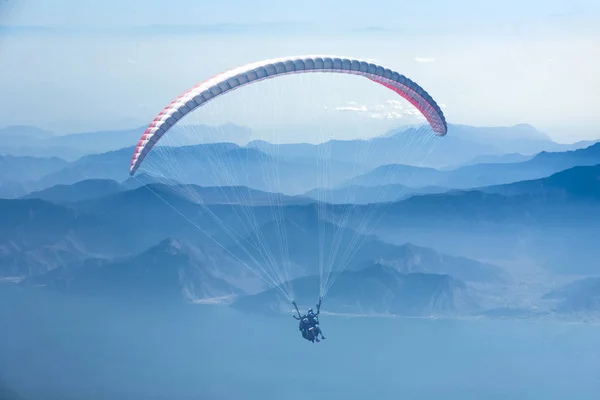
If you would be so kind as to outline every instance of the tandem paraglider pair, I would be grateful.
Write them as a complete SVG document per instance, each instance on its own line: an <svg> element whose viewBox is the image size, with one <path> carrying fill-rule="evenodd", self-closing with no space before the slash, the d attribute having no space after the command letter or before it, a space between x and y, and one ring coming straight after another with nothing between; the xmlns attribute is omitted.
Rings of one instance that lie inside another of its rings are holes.
<svg viewBox="0 0 600 400"><path fill-rule="evenodd" d="M320 310L322 298L320 298L318 303L316 306L317 310L316 313L310 308L308 309L307 314L303 315L300 313L297 305L294 300L292 303L296 309L298 316L292 315L296 320L299 320L299 329L302 334L303 338L313 343L315 342L320 342L319 337L320 334L322 340L326 339L323 334L319 326L319 322L318 317Z"/></svg>

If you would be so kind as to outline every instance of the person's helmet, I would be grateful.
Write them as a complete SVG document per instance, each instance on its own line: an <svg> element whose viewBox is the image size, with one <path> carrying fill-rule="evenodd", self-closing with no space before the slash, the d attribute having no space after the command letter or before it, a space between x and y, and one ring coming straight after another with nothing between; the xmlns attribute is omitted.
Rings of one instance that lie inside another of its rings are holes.
<svg viewBox="0 0 600 400"><path fill-rule="evenodd" d="M309 308L308 311L309 314L312 314L313 312L312 308Z"/></svg>

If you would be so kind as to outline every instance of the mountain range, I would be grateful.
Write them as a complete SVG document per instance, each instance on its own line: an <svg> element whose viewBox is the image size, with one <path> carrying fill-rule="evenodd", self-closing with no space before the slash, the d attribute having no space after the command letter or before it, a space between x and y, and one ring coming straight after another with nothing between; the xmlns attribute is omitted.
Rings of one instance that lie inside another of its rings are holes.
<svg viewBox="0 0 600 400"><path fill-rule="evenodd" d="M582 245L569 243L579 249L588 243L595 219L594 203L597 186L597 166L568 170L537 181L525 182L497 187L487 187L473 191L459 191L442 194L411 197L402 201L373 208L333 206L320 207L330 216L337 215L342 216L350 210L349 220L356 225L363 221L365 213L372 213L374 222L385 212L385 217L377 228L378 233L387 236L386 232L393 231L395 236L404 236L405 240L449 251L454 244L458 244L453 254L461 254L461 249L471 248L466 254L472 255L481 246L468 246L464 243L487 243L483 248L491 249L497 248L497 254L515 250L515 246L533 249L531 240L540 235L546 240L551 240L550 233L561 234L555 238L563 238L571 230L563 224L563 234L556 224L569 221ZM72 202L72 208L116 215L110 224L124 232L131 232L133 228L117 223L138 215L145 234L150 235L155 229L151 221L140 217L148 215L172 215L167 221L182 219L180 214L191 215L202 209L200 205L189 201L189 197L166 187L155 186L154 193L144 186L133 190L116 190L116 184L102 181L81 182L83 190L56 187L51 191L29 196L60 202ZM232 226L244 230L230 205L221 204L217 215ZM293 213L311 209L316 212L319 208L300 198L289 198L290 203L286 210ZM195 218L209 232L222 233L222 228L209 217L196 214ZM254 215L261 215L261 224L272 220L272 209L268 207L261 209L252 209ZM112 194L100 199L85 199L89 193ZM110 223L103 215L94 222L100 225ZM4 210L23 203L5 202ZM174 222L170 232L176 232L181 228ZM458 238L469 237L460 245L454 241ZM245 204L237 211L249 210ZM72 193L86 193L81 198ZM188 232L193 231L193 225L189 228L182 231ZM145 242L139 250L152 244ZM43 204L31 201L28 205ZM88 185L98 183L96 189ZM156 237L155 242L166 237ZM566 245L557 247L564 251ZM551 191L539 188L551 187ZM469 227L461 231L460 226ZM210 198L203 193L203 199ZM234 196L226 195L225 200ZM219 203L218 196L213 202ZM538 247L546 248L539 242ZM250 197L251 201L258 199Z"/></svg>
<svg viewBox="0 0 600 400"><path fill-rule="evenodd" d="M147 190L147 186L110 193L94 189L94 185L112 192L116 185L103 181L89 181L69 188L61 187L52 190L54 203L38 199L3 200L0 205L0 219L3 227L0 239L3 268L0 272L4 277L21 276L26 284L42 285L50 289L85 295L197 301L208 301L213 298L227 299L245 293L259 293L265 286L245 265L251 265L254 258L260 259L260 254L252 249L258 244L249 228L246 248L240 247L240 241L223 234L223 225L209 222L210 218L200 216L201 227L219 239L220 245L198 231L192 224ZM340 278L343 283L346 275L366 269L373 262L400 275L424 274L428 276L447 275L456 281L504 285L511 280L499 267L463 258L444 255L432 250L408 244L401 246L384 243L374 238L318 220L319 215L314 204L291 204L283 207L283 226L278 226L270 208L257 206L253 211L264 242L268 244L276 260L283 261L275 246L277 233L284 229L287 240L287 255L294 278L309 277L318 272L320 244L330 251L338 244L342 254L357 239L364 242L354 256L347 259L346 268ZM166 191L162 193L183 216L197 213L197 205ZM242 223L231 215L239 205L217 205L210 209L228 223L232 220ZM88 194L95 193L100 196L71 202L77 195L64 196L56 194L65 189L72 193L80 190ZM234 229L240 233L250 226L239 226ZM333 263L341 265L342 258L333 258Z"/></svg>
<svg viewBox="0 0 600 400"><path fill-rule="evenodd" d="M569 200L579 200L588 199L591 201L600 201L600 164L591 166L577 166L554 174L545 178L523 181L510 184L483 187L478 189L489 193L496 193L508 196L528 195L538 197Z"/></svg>
<svg viewBox="0 0 600 400"><path fill-rule="evenodd" d="M0 155L0 197L17 197L22 195L35 188L35 182L43 178L46 174L50 174L59 171L67 165L67 162L59 158L16 157L9 155Z"/></svg>
<svg viewBox="0 0 600 400"><path fill-rule="evenodd" d="M594 241L597 236L599 219L598 176L598 165L570 169L539 180L510 184L498 187L451 191L441 194L419 195L394 203L356 206L347 226L354 227L362 225L365 213L371 215L373 233L387 241L397 243L411 242L451 254L463 255L477 259L499 260L534 259L542 266L556 272L589 273L598 269L594 259L600 255ZM334 211L336 215L345 215L344 208Z"/></svg>
<svg viewBox="0 0 600 400"><path fill-rule="evenodd" d="M485 155L478 156L468 161L455 166L446 167L441 170L450 170L466 166L480 164L490 164L511 163L515 163L527 161L534 157L536 154L528 155L517 153L509 153L505 154L501 154ZM585 145L580 148L586 147Z"/></svg>
<svg viewBox="0 0 600 400"><path fill-rule="evenodd" d="M232 303L239 311L289 310L289 304L279 299L274 289L250 271L251 267L276 278L280 285L285 278L293 281L299 304L310 304L318 295L319 277L323 267L340 273L328 294L328 310L339 313L397 314L409 316L486 314L490 305L500 306L503 296L509 295L516 277L502 266L526 258L550 274L593 276L598 273L596 240L600 221L600 143L580 149L554 153L487 155L498 162L439 169L396 164L380 165L371 170L364 159L345 158L354 143L328 143L336 151L329 181L316 179L324 166L315 163L315 145L278 146L255 142L244 148L229 142L169 148L158 146L156 160L148 159L148 169L130 178L126 167L132 148L85 156L73 163L57 158L2 156L5 168L0 187L5 198L0 203L0 277L77 295L104 296L155 301ZM174 171L173 160L187 167L182 171L157 177L151 173ZM393 139L399 132L374 140L373 147ZM523 127L531 141L547 140ZM32 131L29 135L46 137L49 133ZM575 306L574 299L565 310L589 307ZM276 194L274 182L285 188Z"/></svg>
<svg viewBox="0 0 600 400"><path fill-rule="evenodd" d="M108 179L89 179L70 184L61 184L42 190L32 192L20 198L27 199L39 199L60 204L82 203L86 200L96 199L131 190L140 190L154 193L159 196L164 195L180 196L205 205L214 204L232 204L257 206L275 203L286 204L306 204L315 202L308 197L294 196L288 196L278 193L260 191L241 186L233 187L224 186L204 187L196 185L183 185L175 182L166 184L149 177L140 181L136 178L121 183Z"/></svg>
<svg viewBox="0 0 600 400"><path fill-rule="evenodd" d="M590 277L588 278L580 279L565 285L563 285L545 294L542 299L556 302L554 310L560 313L575 313L596 312L600 311L600 278L596 277Z"/></svg>
<svg viewBox="0 0 600 400"><path fill-rule="evenodd" d="M437 192L439 188L464 188L502 184L542 177L576 165L591 165L599 162L598 151L600 144L569 152L543 153L513 158L512 160L527 160L520 162L509 162L501 152L489 150L469 155L452 142L468 140L449 135L426 145L421 139L428 134L413 128L396 132L366 141L332 141L319 145L302 144L274 145L264 142L251 142L244 147L230 143L190 145L182 129L173 132L172 139L156 147L143 165L140 174L149 173L164 183L174 181L205 186L246 186L257 190L295 195L306 193L312 197L318 197L320 189L334 188L337 192L332 200L336 202L345 195L348 186L359 187L383 186L385 193L395 193L399 195L382 195L383 201L397 200L405 196L399 185L423 189L407 191L407 194ZM94 146L95 153L70 162L55 158L44 159L13 157L2 161L7 165L6 172L0 180L0 195L4 197L20 197L32 191L39 191L59 184L66 185L89 179L110 179L120 183L130 179L127 167L134 147L127 147L102 153L102 147ZM105 132L51 137L49 133L33 131L27 138L34 134L48 140L98 143L99 136L105 137L106 146L113 142L111 134ZM539 137L522 133L522 127L500 129L508 137ZM469 163L478 157L499 162L469 165L448 170L449 165ZM360 187L358 197L363 202L372 202L373 196ZM426 165L425 154L444 170L413 166ZM482 128L481 135L497 139L502 136ZM5 129L3 134L15 141L14 129ZM238 129L233 126L214 128L218 131ZM458 157L463 159L445 162L444 157ZM480 131L469 128L467 138ZM170 148L168 144L186 145L182 147ZM200 131L213 129L199 126ZM463 132L466 128L462 127L455 132ZM583 142L569 147L588 144ZM137 129L130 134L140 134ZM183 139L176 144L178 136Z"/></svg>
<svg viewBox="0 0 600 400"><path fill-rule="evenodd" d="M197 226L221 243L226 244L232 254L247 262L249 256L260 258L260 248L248 251L248 243L252 249L261 244L253 234L256 228L260 229L262 242L277 243L277 235L284 233L288 244L286 253L293 264L306 273L315 272L315 266L319 264L318 247L345 249L358 239L364 243L359 253L346 260L349 266L358 265L375 258L390 260L407 257L410 251L393 245L387 244L320 219L319 208L314 204L283 204L279 218L271 206L249 206L236 204L212 204L201 206L166 188L162 191L155 186L155 192L148 191L148 186L109 194L89 187L95 184L102 188L109 186L103 181L88 181L70 188L60 188L70 193L78 187L89 193L101 193L101 197L74 201L76 195L58 195L54 190L52 200L69 200L62 204L56 204L37 199L3 200L0 205L4 236L0 237L7 246L6 254L15 258L10 265L17 265L19 257L24 258L23 265L31 266L34 260L29 258L30 253L62 244L69 244L78 250L75 255L99 253L111 256L141 251L159 241L174 236L183 237L206 246L213 242L198 230ZM462 263L449 258L438 260L427 254L431 262L441 262L448 266ZM241 237L228 235L226 229L241 233ZM271 252L276 256L281 249L271 247ZM119 232L118 237L113 237L115 232Z"/></svg>
<svg viewBox="0 0 600 400"><path fill-rule="evenodd" d="M356 185L369 187L396 184L416 187L439 186L449 188L472 188L509 183L545 177L560 171L577 166L587 166L600 164L600 142L585 148L570 151L550 153L544 152L540 153L526 161L511 163L503 162L499 163L470 165L450 170L442 170L394 164L381 166L372 171L354 178L340 186Z"/></svg>
<svg viewBox="0 0 600 400"><path fill-rule="evenodd" d="M388 185L382 185L374 187L354 185L350 185L335 189L322 189L322 188L311 190L303 195L319 201L334 204L363 204L398 201L414 195L424 194L441 193L447 192L449 189L441 187L431 186L413 188L398 184L392 184Z"/></svg>
<svg viewBox="0 0 600 400"><path fill-rule="evenodd" d="M28 197L38 197L60 204L51 204L38 199L2 200L0 210L4 227L4 257L31 258L25 265L44 267L52 257L42 256L44 251L63 251L67 254L107 253L111 255L139 252L169 237L189 237L204 243L208 234L230 244L233 239L241 240L225 231L238 233L255 245L257 238L247 239L255 227L263 227L265 236L276 243L277 232L286 231L297 246L306 245L297 249L297 265L314 265L317 261L309 249L332 241L333 236L342 248L369 231L362 224L370 215L375 234L395 243L411 242L453 254L479 258L495 258L529 253L557 267L568 257L581 260L574 268L582 272L594 268L592 261L584 261L582 251L594 255L595 246L591 247L597 222L598 166L574 168L540 180L469 191L455 191L442 194L414 196L398 202L366 206L338 205L320 205L302 198L283 198L282 207L260 206L262 199L270 196L259 192L246 203L231 202L233 195L215 196L228 189L196 188L206 203L198 204L172 187L150 185L128 190L106 181L85 181L73 186L58 187ZM394 250L378 243L374 253L381 257ZM279 221L286 221L284 226L275 226L274 211L281 212ZM332 225L347 220L343 226L354 229L359 235ZM13 259L4 266L15 266L19 264ZM312 233L318 230L322 233L319 239ZM369 260L359 258L352 262L360 263ZM203 234L186 217L203 229ZM295 238L292 232L305 232ZM119 238L112 238L115 232L120 232ZM319 213L324 220L317 224ZM160 216L161 224L155 221Z"/></svg>
<svg viewBox="0 0 600 400"><path fill-rule="evenodd" d="M508 153L519 153L522 162L528 156L544 151L564 151L587 147L595 143L594 141L583 141L571 144L560 144L553 141L545 134L526 124L522 124L510 127L474 127L463 125L449 124L447 136L440 140L425 144L423 139L432 133L426 128L399 128L369 140L352 140L348 141L334 140L319 145L303 144L293 144L275 145L262 141L252 141L247 146L257 148L269 154L278 154L285 158L304 157L312 158L326 154L328 159L339 161L350 162L360 158L362 164L371 169L381 165L390 164L426 165L432 167L439 168L471 162L479 157L499 157Z"/></svg>
<svg viewBox="0 0 600 400"><path fill-rule="evenodd" d="M105 297L162 301L192 301L215 298L225 298L241 293L238 289L218 276L221 272L218 267L201 248L185 246L178 241L167 239L137 255L117 259L91 258L62 265L43 274L30 277L26 282L65 292Z"/></svg>
<svg viewBox="0 0 600 400"><path fill-rule="evenodd" d="M477 295L463 282L447 275L420 273L401 274L395 268L376 264L355 271L348 271L341 274L327 295L327 312L346 314L379 315L389 314L407 316L455 315L474 311L480 306ZM257 313L278 312L290 310L289 302L282 300L273 288L255 295L242 296L231 305L243 311ZM303 309L310 306L318 296L319 279L317 275L293 280L297 303Z"/></svg>
<svg viewBox="0 0 600 400"><path fill-rule="evenodd" d="M492 145L502 154L518 153L526 155L530 155L542 152L558 152L572 150L587 147L596 143L598 141L580 141L570 144L555 143L547 134L539 131L529 124L519 124L509 127L476 127L464 125L449 124L448 134L466 140L478 143Z"/></svg>
<svg viewBox="0 0 600 400"><path fill-rule="evenodd" d="M61 135L45 130L29 126L10 126L0 130L0 139L2 143L0 147L0 154L11 154L17 156L58 157L73 161L85 155L114 151L124 148L134 146L138 141L146 127L140 127L124 130L85 132ZM251 131L247 128L231 124L225 124L218 126L199 125L175 127L165 142L180 146L200 143L201 138L202 143L225 142L240 142L245 143L250 139Z"/></svg>
<svg viewBox="0 0 600 400"><path fill-rule="evenodd" d="M386 201L397 200L412 194L437 192L447 188L470 188L502 184L544 177L574 166L594 165L600 163L600 143L583 149L556 153L541 153L526 161L515 163L479 164L460 167L453 170L442 170L404 165L383 165L369 172L361 173L363 166L341 162L331 162L325 174L324 167L307 158L295 158L285 159L270 156L259 151L247 149L231 144L217 144L175 148L170 151L155 149L155 158L149 158L144 165L145 170L139 173L154 175L153 180L164 183L185 182L202 186L244 186L265 192L278 192L290 195L305 194L310 197L319 198L327 189L317 187L328 184L333 191L331 201L336 203L354 192L359 202ZM12 178L22 176L22 180L15 182L5 182L0 191L6 197L18 197L35 190L39 191L57 185L67 185L90 179L107 179L119 182L132 181L124 165L128 165L132 149L123 149L118 151L86 156L75 162L67 163L58 159L13 159L10 163L15 166L32 165L21 170L31 173L11 174ZM375 194L370 187L381 186ZM398 185L406 186L412 189L404 189Z"/></svg>

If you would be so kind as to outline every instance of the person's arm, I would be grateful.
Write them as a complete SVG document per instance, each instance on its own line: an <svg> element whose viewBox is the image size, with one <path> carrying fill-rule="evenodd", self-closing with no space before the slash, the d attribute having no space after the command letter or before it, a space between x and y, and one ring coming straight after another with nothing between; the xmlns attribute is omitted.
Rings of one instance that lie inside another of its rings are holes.
<svg viewBox="0 0 600 400"><path fill-rule="evenodd" d="M316 304L317 312L316 311L315 316L318 316L320 312L320 308L322 300L322 298L319 298L319 301L317 305Z"/></svg>
<svg viewBox="0 0 600 400"><path fill-rule="evenodd" d="M293 304L295 308L299 318L295 318L297 319L301 319L301 315L299 311L298 307L295 301L293 301L292 304Z"/></svg>

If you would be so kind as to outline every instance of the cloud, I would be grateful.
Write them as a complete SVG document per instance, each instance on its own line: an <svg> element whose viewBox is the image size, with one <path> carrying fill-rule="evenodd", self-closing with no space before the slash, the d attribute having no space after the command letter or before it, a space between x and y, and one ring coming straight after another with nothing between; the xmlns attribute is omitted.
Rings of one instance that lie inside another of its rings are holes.
<svg viewBox="0 0 600 400"><path fill-rule="evenodd" d="M348 102L343 106L334 107L335 111L354 112L359 113L368 117L381 120L388 119L400 119L404 118L417 119L421 120L424 119L423 115L413 106L398 100L386 100L384 103L371 105L360 105L355 102Z"/></svg>
<svg viewBox="0 0 600 400"><path fill-rule="evenodd" d="M347 106L343 106L335 107L335 110L340 111L349 111L360 112L364 112L368 111L368 109L366 105L349 105Z"/></svg>
<svg viewBox="0 0 600 400"><path fill-rule="evenodd" d="M414 60L415 61L419 63L431 63L436 61L435 58L427 57L415 57Z"/></svg>

